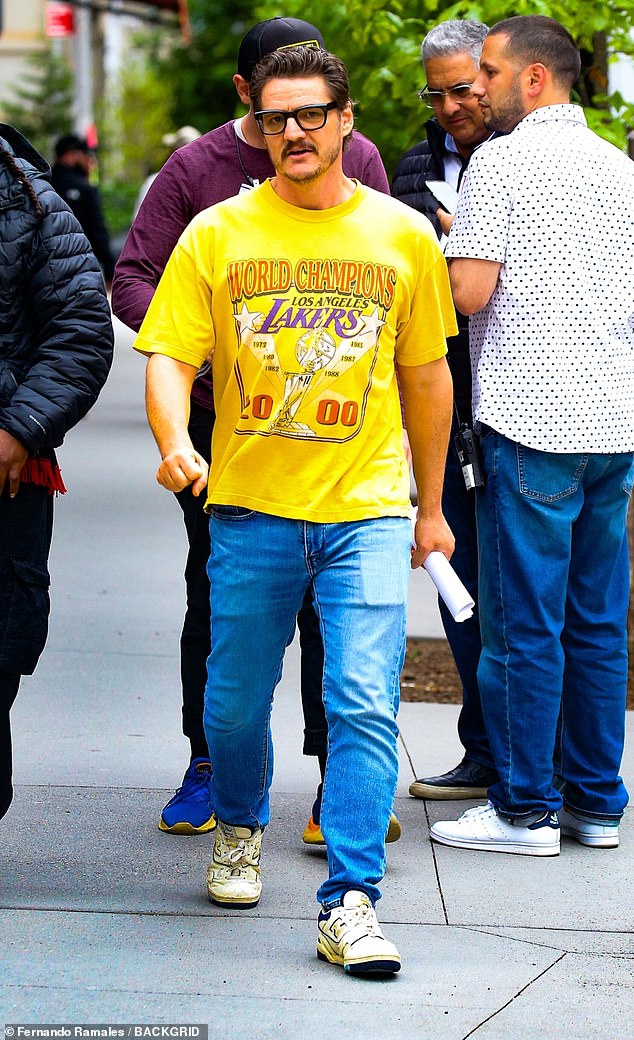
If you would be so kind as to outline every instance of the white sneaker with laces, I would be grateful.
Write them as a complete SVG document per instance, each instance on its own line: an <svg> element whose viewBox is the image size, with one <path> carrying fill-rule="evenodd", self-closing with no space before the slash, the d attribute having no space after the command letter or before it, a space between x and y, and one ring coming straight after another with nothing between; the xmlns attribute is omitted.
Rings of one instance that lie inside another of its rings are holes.
<svg viewBox="0 0 634 1040"><path fill-rule="evenodd" d="M221 907L232 907L236 909L248 909L256 907L260 898L262 886L259 866L262 835L262 829L256 829L253 833L248 827L232 826L218 820L215 835L213 856L207 871L207 888L210 901Z"/></svg>
<svg viewBox="0 0 634 1040"><path fill-rule="evenodd" d="M605 823L597 823L591 820L578 817L566 809L561 809L559 815L560 825L562 835L572 837L585 846L605 848L615 848L619 846L619 828L618 823L609 824Z"/></svg>
<svg viewBox="0 0 634 1040"><path fill-rule="evenodd" d="M473 850L537 856L554 856L560 853L560 830L557 813L546 813L534 823L525 826L513 824L499 816L490 801L486 805L468 809L457 821L439 821L429 829L432 840L445 845Z"/></svg>
<svg viewBox="0 0 634 1040"><path fill-rule="evenodd" d="M342 905L328 910L322 909L318 921L317 957L322 960L343 966L345 971L352 974L373 974L384 975L399 972L401 965L400 956L395 946L384 937L371 902L365 893L357 890L348 890L343 897Z"/></svg>

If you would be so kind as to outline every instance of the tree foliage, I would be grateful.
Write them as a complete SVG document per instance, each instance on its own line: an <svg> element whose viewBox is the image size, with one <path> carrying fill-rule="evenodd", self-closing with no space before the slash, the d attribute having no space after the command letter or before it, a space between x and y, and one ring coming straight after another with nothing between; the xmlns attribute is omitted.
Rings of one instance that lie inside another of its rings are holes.
<svg viewBox="0 0 634 1040"><path fill-rule="evenodd" d="M150 56L157 45L155 38L141 35L133 44L125 67L115 88L109 91L107 101L102 100L97 109L97 121L100 128L99 166L100 186L109 229L116 235L128 228L140 186L149 173L158 171L170 153L162 144L162 136L171 128L172 84L162 76Z"/></svg>
<svg viewBox="0 0 634 1040"><path fill-rule="evenodd" d="M621 0L610 6L596 0L515 0L512 9L502 0L386 0L329 0L326 7L322 0L284 0L283 13L313 22L321 29L328 47L343 58L350 71L352 93L357 101L356 118L358 128L376 141L390 174L403 152L424 134L423 125L428 116L416 94L424 82L419 48L424 34L442 19L472 17L491 25L510 14L545 14L556 18L569 29L583 51L584 71L577 99L585 106L591 127L623 148L628 130L634 126L634 106L625 104L620 95L607 96L606 38L612 53L634 54L634 41L629 30L634 21L634 0ZM232 84L239 40L255 21L280 14L279 0L261 0L255 8L240 0L189 0L193 39L190 47L181 43L155 62L162 78L172 85L171 115L175 126L191 122L203 131L242 111Z"/></svg>
<svg viewBox="0 0 634 1040"><path fill-rule="evenodd" d="M171 116L174 127L189 124L204 132L230 119L238 111L242 112L232 80L236 70L236 57L240 41L248 29L255 21L252 4L242 0L189 0L188 7L192 33L191 43L179 42L169 53L155 56L155 63L161 77L170 83L172 95Z"/></svg>
<svg viewBox="0 0 634 1040"><path fill-rule="evenodd" d="M490 25L513 14L543 14L555 18L568 28L583 52L585 71L578 100L588 108L589 122L597 132L624 148L627 130L634 126L634 106L625 104L618 94L607 98L606 66L596 59L601 50L601 33L608 38L611 52L634 55L634 40L630 33L634 18L634 0L625 0L609 5L596 0L580 3L576 0L515 0L511 8L505 0L461 0L452 4L436 0L350 0L329 4L327 18L320 0L286 0L285 13L310 20L322 29L327 46L342 57L349 68L353 95L358 101L356 125L378 145L390 174L403 152L422 136L422 125L427 116L417 97L417 90L424 84L419 47L426 32L439 22L452 18L475 18ZM269 17L280 12L273 0L263 0L254 12L254 19Z"/></svg>
<svg viewBox="0 0 634 1040"><path fill-rule="evenodd" d="M15 125L46 158L51 158L56 139L72 130L73 88L73 73L66 59L57 52L50 41L47 47L32 55L27 64L27 72L19 84L13 88L11 96L1 101L2 116L5 121Z"/></svg>

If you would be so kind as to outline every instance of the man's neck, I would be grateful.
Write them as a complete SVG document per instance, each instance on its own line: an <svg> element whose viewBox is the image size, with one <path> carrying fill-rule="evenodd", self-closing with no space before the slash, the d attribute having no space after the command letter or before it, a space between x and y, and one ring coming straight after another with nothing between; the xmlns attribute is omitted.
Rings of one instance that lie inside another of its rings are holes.
<svg viewBox="0 0 634 1040"><path fill-rule="evenodd" d="M325 210L333 208L342 204L350 199L356 190L356 182L345 176L342 170L337 170L338 176L327 176L330 172L314 181L308 182L294 182L277 174L271 181L271 185L276 194L284 201L291 205L308 210Z"/></svg>
<svg viewBox="0 0 634 1040"><path fill-rule="evenodd" d="M265 149L266 146L264 138L253 115L253 109L249 108L248 112L242 118L240 122L241 130L247 144L258 149Z"/></svg>

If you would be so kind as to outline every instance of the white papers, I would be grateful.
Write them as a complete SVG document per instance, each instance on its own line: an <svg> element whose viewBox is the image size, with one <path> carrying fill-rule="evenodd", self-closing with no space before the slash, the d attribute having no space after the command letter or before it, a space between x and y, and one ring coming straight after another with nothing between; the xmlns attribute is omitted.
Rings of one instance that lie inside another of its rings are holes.
<svg viewBox="0 0 634 1040"><path fill-rule="evenodd" d="M454 214L457 206L458 198L458 191L450 184L446 181L434 180L428 180L425 182L427 187L444 209L450 214Z"/></svg>
<svg viewBox="0 0 634 1040"><path fill-rule="evenodd" d="M427 557L423 566L431 578L439 593L456 622L463 622L472 616L475 604L468 591L457 575L450 563L442 553L437 551L432 551Z"/></svg>

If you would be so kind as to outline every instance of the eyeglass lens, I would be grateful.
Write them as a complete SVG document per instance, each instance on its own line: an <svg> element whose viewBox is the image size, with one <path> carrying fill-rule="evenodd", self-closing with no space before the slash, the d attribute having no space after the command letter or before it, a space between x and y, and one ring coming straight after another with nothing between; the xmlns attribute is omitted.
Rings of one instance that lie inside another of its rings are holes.
<svg viewBox="0 0 634 1040"><path fill-rule="evenodd" d="M320 129L326 124L328 111L336 107L336 101L321 105L305 106L291 112L272 110L257 112L256 118L264 134L273 135L281 133L285 130L288 118L292 117L302 130L315 130Z"/></svg>
<svg viewBox="0 0 634 1040"><path fill-rule="evenodd" d="M454 100L466 100L472 96L471 84L460 84L446 90L431 90L427 88L421 90L419 96L429 108L433 108L441 106L446 95Z"/></svg>

